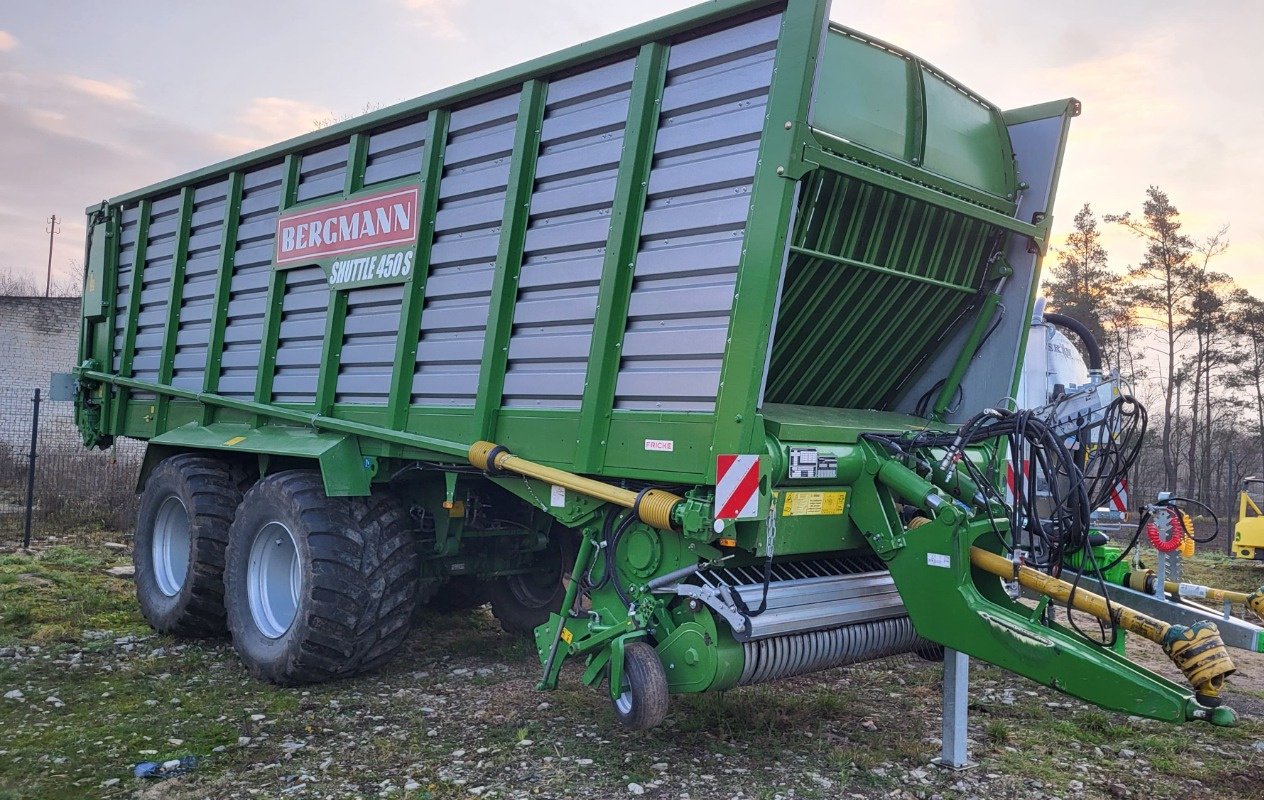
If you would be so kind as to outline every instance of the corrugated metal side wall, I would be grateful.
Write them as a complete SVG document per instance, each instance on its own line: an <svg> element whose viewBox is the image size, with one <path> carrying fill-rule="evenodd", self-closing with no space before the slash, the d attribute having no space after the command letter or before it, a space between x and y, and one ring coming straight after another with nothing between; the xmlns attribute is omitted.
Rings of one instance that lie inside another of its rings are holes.
<svg viewBox="0 0 1264 800"><path fill-rule="evenodd" d="M220 265L228 183L225 178L214 183L197 188L194 192L183 287L180 293L181 304L171 384L181 388L200 391L203 387L218 271Z"/></svg>
<svg viewBox="0 0 1264 800"><path fill-rule="evenodd" d="M616 409L710 411L714 408L765 112L780 24L779 14L672 46L648 195L616 393Z"/></svg>
<svg viewBox="0 0 1264 800"><path fill-rule="evenodd" d="M519 104L519 92L452 112L450 120L438 210L421 322L412 400L415 405L472 407L476 396L506 193Z"/></svg>
<svg viewBox="0 0 1264 800"><path fill-rule="evenodd" d="M120 228L117 258L117 267L113 351L111 368L115 373L121 369L121 362L128 319L128 301L135 272L134 268L140 211L138 205L132 205L122 209L120 220Z"/></svg>
<svg viewBox="0 0 1264 800"><path fill-rule="evenodd" d="M635 59L629 59L555 81L549 85L526 242L504 386L504 407L579 408L583 392L597 301L628 112Z"/></svg>
<svg viewBox="0 0 1264 800"><path fill-rule="evenodd" d="M352 290L348 292L339 370L334 402L383 405L388 403L395 352L399 337L416 334L400 331L400 320L403 286L393 285ZM419 174L422 168L426 129L424 117L374 132L368 139L365 178L365 186Z"/></svg>
<svg viewBox="0 0 1264 800"><path fill-rule="evenodd" d="M255 392L269 281L272 270L273 246L281 192L283 167L281 161L248 171L243 178L243 193L230 291L219 387L221 394L251 400Z"/></svg>
<svg viewBox="0 0 1264 800"><path fill-rule="evenodd" d="M780 23L779 14L674 42L670 51L616 393L617 409L709 411L714 405ZM583 394L636 60L632 51L619 60L557 78L549 82L507 359L504 407L578 410ZM387 405L399 336L418 336L410 403L420 406L473 407L478 390L521 97L516 90L450 112L433 242L425 272L424 302L418 330L400 331L403 284L348 290L335 403ZM260 340L265 336L275 232L282 197L284 165L280 159L244 172L217 391L229 397L252 399L258 393ZM196 189L172 383L188 390L203 386L229 183L225 177ZM272 402L314 404L329 309L329 287L321 269L306 267L284 271ZM157 380L177 232L179 194L152 202L134 373L141 380ZM425 113L368 132L363 188L417 176L425 163ZM296 203L337 199L346 190L351 141L346 137L301 154L291 192ZM139 214L135 206L123 210L119 257L115 369L123 344Z"/></svg>
<svg viewBox="0 0 1264 800"><path fill-rule="evenodd" d="M138 380L158 383L174 265L174 258L179 236L180 218L179 212L180 200L178 193L152 201L143 264L140 271L141 289L136 317L135 349L132 364L134 377ZM132 396L137 399L147 399L155 396L149 393L135 392Z"/></svg>
<svg viewBox="0 0 1264 800"><path fill-rule="evenodd" d="M324 270L317 266L286 270L285 275L282 316L279 326L275 373L273 383L273 402L314 404L319 373L323 355L323 346L330 292Z"/></svg>

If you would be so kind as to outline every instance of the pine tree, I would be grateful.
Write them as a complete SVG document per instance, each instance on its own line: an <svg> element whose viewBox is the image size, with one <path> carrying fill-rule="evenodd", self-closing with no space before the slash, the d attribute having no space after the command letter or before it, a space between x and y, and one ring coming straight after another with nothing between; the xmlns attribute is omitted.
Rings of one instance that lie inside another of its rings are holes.
<svg viewBox="0 0 1264 800"><path fill-rule="evenodd" d="M1101 234L1090 204L1086 203L1074 218L1074 228L1067 238L1065 248L1058 250L1058 262L1051 269L1051 276L1045 287L1050 306L1059 312L1075 318L1087 326L1099 342L1106 343L1107 333L1103 320L1110 316L1112 299L1119 287L1120 276L1108 268L1108 254L1101 242Z"/></svg>

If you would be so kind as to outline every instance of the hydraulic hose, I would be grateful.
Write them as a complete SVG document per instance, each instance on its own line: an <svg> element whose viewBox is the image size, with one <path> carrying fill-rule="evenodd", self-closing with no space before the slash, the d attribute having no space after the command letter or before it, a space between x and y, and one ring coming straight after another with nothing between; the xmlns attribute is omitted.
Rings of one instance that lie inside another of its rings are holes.
<svg viewBox="0 0 1264 800"><path fill-rule="evenodd" d="M1046 312L1043 317L1046 322L1071 331L1077 335L1084 345L1088 358L1088 365L1091 370L1099 372L1103 369L1102 355L1099 344L1087 326L1072 317L1052 312Z"/></svg>
<svg viewBox="0 0 1264 800"><path fill-rule="evenodd" d="M1211 707L1219 705L1225 678L1234 673L1236 669L1214 624L1203 620L1189 627L1170 624L1107 600L1103 597L1028 567L1019 565L1007 558L976 547L971 547L971 563L976 567L1006 580L1017 580L1025 588L1046 595L1059 602L1130 631L1160 645L1164 651L1181 670L1194 688L1199 703Z"/></svg>

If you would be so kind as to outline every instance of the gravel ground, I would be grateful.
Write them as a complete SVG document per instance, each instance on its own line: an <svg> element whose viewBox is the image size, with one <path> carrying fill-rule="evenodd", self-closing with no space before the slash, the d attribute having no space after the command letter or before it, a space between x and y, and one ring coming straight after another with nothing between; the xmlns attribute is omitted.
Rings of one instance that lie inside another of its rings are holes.
<svg viewBox="0 0 1264 800"><path fill-rule="evenodd" d="M69 553L63 548L54 554L0 556L0 695L0 799L37 797L268 798L406 797L411 798L527 797L768 798L1095 798L1259 800L1264 794L1264 656L1233 653L1241 671L1228 698L1244 717L1236 729L1167 725L1095 709L979 663L972 669L970 735L974 769L954 773L929 765L939 748L941 667L910 656L714 695L675 698L665 727L634 735L617 727L601 694L579 685L579 670L568 666L558 692L537 693L538 663L526 642L501 633L485 609L457 616L425 615L401 656L379 674L308 689L278 689L250 680L224 642L181 642L147 633L133 606L126 578L105 574L123 560L113 551ZM188 774L156 781L131 777L136 762L173 760L190 754L200 763Z"/></svg>

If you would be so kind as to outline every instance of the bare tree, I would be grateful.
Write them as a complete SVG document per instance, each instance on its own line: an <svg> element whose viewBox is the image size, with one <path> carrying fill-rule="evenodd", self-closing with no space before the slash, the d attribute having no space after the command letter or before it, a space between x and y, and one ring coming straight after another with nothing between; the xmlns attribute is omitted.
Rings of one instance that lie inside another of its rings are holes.
<svg viewBox="0 0 1264 800"><path fill-rule="evenodd" d="M1129 271L1133 295L1140 306L1152 312L1163 333L1168 380L1164 392L1163 428L1161 434L1164 478L1168 486L1176 486L1179 465L1178 452L1173 445L1174 427L1178 413L1175 393L1179 351L1189 331L1184 325L1198 282L1198 271L1192 261L1193 242L1183 233L1178 211L1161 189L1153 185L1148 188L1140 219L1134 218L1130 212L1104 217L1107 222L1121 224L1145 242L1146 247L1142 262Z"/></svg>
<svg viewBox="0 0 1264 800"><path fill-rule="evenodd" d="M1238 288L1232 295L1231 328L1242 356L1233 374L1232 386L1245 391L1254 400L1256 435L1259 443L1258 464L1261 474L1264 474L1264 302L1256 298L1244 289Z"/></svg>

